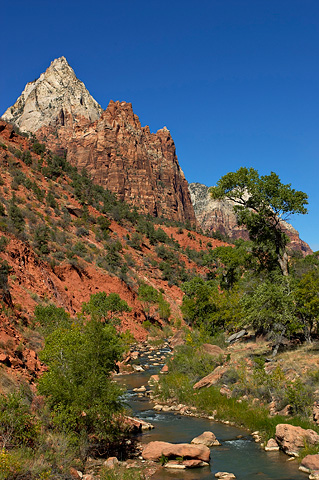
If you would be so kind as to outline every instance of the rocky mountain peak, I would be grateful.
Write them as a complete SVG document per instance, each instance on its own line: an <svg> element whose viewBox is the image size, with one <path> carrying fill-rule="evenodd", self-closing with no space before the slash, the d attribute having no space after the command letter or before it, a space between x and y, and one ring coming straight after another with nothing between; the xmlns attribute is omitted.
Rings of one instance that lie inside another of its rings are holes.
<svg viewBox="0 0 319 480"><path fill-rule="evenodd" d="M34 133L44 126L49 126L53 127L62 126L70 126L83 118L90 122L97 120L102 113L102 109L99 104L95 101L86 88L83 82L78 79L64 56L62 56L52 61L47 70L41 74L39 78L32 82L27 83L21 95L12 107L9 107L2 117L5 121L15 124L23 131L28 131Z"/></svg>

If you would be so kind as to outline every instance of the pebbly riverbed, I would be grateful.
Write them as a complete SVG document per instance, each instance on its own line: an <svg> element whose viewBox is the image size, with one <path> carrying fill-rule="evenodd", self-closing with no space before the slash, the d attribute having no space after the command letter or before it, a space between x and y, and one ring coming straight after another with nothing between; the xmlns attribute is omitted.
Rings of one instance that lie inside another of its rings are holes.
<svg viewBox="0 0 319 480"><path fill-rule="evenodd" d="M220 442L220 446L211 447L211 458L209 467L205 467L180 471L162 468L151 478L155 480L164 480L168 479L203 480L213 479L216 472L225 471L234 473L238 480L305 480L309 477L298 470L298 464L296 460L289 460L288 456L281 452L265 452L246 430L204 418L200 418L192 416L185 416L178 413L158 411L153 410L154 404L147 394L150 389L147 383L150 376L159 372L164 363L163 357L169 354L169 349L165 348L157 351L144 351L138 359L141 366L149 365L149 368L142 372L119 376L117 380L128 388L125 396L125 400L131 409L134 416L153 424L155 428L140 435L138 439L143 445L156 440L174 443L189 443L195 437L206 431L212 431ZM143 393L139 393L132 390L146 385L147 391Z"/></svg>

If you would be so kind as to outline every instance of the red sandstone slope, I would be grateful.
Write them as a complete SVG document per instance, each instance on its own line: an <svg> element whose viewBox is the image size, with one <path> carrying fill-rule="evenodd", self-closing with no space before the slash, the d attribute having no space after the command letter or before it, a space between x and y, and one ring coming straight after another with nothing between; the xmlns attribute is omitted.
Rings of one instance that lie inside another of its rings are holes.
<svg viewBox="0 0 319 480"><path fill-rule="evenodd" d="M223 244L195 233L182 232L176 227L162 227L170 242L155 244L136 230L134 223L122 220L120 225L110 217L109 233L105 240L100 235L96 219L102 213L90 205L81 205L77 199L70 178L64 174L55 179L43 175L50 155L47 151L42 158L33 152L34 146L33 142L17 134L10 125L0 121L0 200L6 213L0 216L0 242L6 241L0 252L0 265L5 261L10 268L8 286L12 302L2 302L2 312L0 320L0 363L3 367L0 377L0 391L3 385L5 371L13 373L16 378L25 378L31 383L42 368L37 358L36 350L41 346L41 337L31 328L35 305L52 303L67 310L72 316L80 311L82 303L88 301L91 294L103 291L107 293L118 293L133 309L121 316L121 331L130 330L137 340L145 338L147 333L142 324L146 317L143 304L139 301L137 292L140 283L144 282L163 292L164 298L170 304L171 312L170 323L174 325L175 320L181 318L180 309L183 294L175 280L164 280L160 266L162 259L159 255L159 246L171 251L177 263L172 268L173 273L181 268L204 274L206 269L198 266L186 256L184 250L187 246L195 250L205 248L209 239L215 246ZM17 236L10 222L9 210L13 198L25 221L23 231ZM49 252L44 255L39 252L39 243L35 236L41 226L47 228ZM114 246L118 247L116 272L109 271L104 263ZM161 321L155 305L151 311L154 321ZM121 276L120 266L127 266L126 274ZM53 197L57 207L50 207ZM138 240L136 246L133 241L135 235ZM23 158L28 159L27 166ZM155 231L160 226L154 225Z"/></svg>

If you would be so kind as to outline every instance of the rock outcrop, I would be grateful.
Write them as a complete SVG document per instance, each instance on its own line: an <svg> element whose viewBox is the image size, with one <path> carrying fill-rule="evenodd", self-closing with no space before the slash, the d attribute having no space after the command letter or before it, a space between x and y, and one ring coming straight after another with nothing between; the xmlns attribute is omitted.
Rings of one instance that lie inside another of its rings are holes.
<svg viewBox="0 0 319 480"><path fill-rule="evenodd" d="M247 231L244 226L238 226L235 213L233 211L233 203L229 200L215 200L211 199L208 186L198 183L189 183L189 189L192 202L197 220L203 230L209 232L214 231L218 231L222 234L234 240L241 238L248 240L249 236ZM289 248L295 251L299 251L304 255L311 254L312 251L308 244L300 239L298 231L286 222L281 222L282 228L290 239Z"/></svg>
<svg viewBox="0 0 319 480"><path fill-rule="evenodd" d="M149 127L141 127L138 117L134 114L131 103L111 101L107 109L96 122L91 124L86 129L76 128L73 136L68 143L67 148L68 152L67 157L70 162L80 168L86 168L97 183L117 194L117 197L138 207L140 211L158 217L163 216L178 221L185 221L196 222L195 216L188 189L188 184L177 160L175 145L169 130L165 127L154 134L150 132Z"/></svg>
<svg viewBox="0 0 319 480"><path fill-rule="evenodd" d="M200 460L205 462L209 462L210 455L210 451L208 447L203 445L179 444L174 444L166 442L158 441L153 441L146 445L142 453L142 457L146 460L158 461L162 456L169 458L183 457L185 459L195 459Z"/></svg>
<svg viewBox="0 0 319 480"><path fill-rule="evenodd" d="M195 383L193 387L196 391L196 389L200 389L204 387L209 387L216 384L220 379L225 372L226 370L227 369L223 366L218 366L209 374L201 379L196 383Z"/></svg>
<svg viewBox="0 0 319 480"><path fill-rule="evenodd" d="M21 131L36 133L41 127L48 126L56 128L63 126L71 127L82 118L90 122L95 121L102 114L102 109L89 93L84 84L77 77L64 56L54 60L45 72L41 74L39 78L27 84L21 95L12 107L9 107L2 117L5 121L17 125Z"/></svg>
<svg viewBox="0 0 319 480"><path fill-rule="evenodd" d="M219 441L217 439L214 433L209 431L207 431L196 437L191 441L191 444L200 445L205 445L208 447L217 446L221 445Z"/></svg>
<svg viewBox="0 0 319 480"><path fill-rule="evenodd" d="M288 424L278 424L276 427L276 440L284 452L292 456L298 456L300 449L304 448L305 442L309 445L315 445L319 444L319 435L314 431L310 429L306 429Z"/></svg>

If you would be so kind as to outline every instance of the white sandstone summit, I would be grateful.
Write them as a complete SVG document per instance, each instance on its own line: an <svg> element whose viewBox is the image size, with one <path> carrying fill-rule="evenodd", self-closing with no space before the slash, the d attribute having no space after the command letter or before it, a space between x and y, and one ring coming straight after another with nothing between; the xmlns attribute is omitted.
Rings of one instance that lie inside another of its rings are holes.
<svg viewBox="0 0 319 480"><path fill-rule="evenodd" d="M73 70L68 63L64 56L54 60L46 71L36 80L27 84L21 95L12 107L9 107L2 117L2 119L10 123L17 125L21 131L26 131L35 133L38 129L44 126L57 126L74 124L81 116L91 122L97 120L102 113L102 109L90 94L83 83L76 76Z"/></svg>

